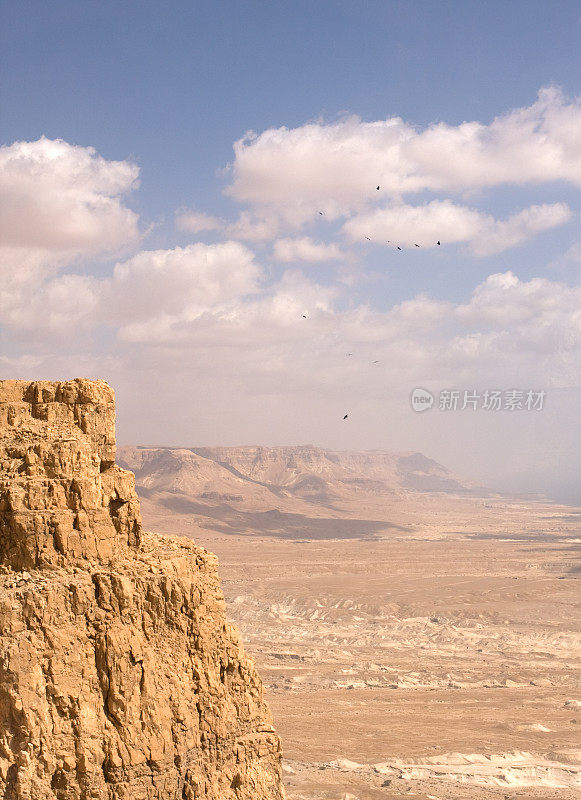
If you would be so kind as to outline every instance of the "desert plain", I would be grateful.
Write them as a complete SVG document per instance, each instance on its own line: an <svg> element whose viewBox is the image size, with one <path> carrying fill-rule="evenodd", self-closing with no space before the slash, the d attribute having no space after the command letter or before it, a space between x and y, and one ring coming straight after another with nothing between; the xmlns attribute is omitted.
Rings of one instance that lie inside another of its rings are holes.
<svg viewBox="0 0 581 800"><path fill-rule="evenodd" d="M310 446L293 448L120 448L119 461L135 472L146 529L189 537L218 555L229 617L239 626L248 652L255 658L284 748L285 781L289 800L376 800L414 797L418 800L525 798L572 800L581 792L581 714L578 556L581 510L535 498L516 498L498 494L458 477L421 454L340 453Z"/></svg>

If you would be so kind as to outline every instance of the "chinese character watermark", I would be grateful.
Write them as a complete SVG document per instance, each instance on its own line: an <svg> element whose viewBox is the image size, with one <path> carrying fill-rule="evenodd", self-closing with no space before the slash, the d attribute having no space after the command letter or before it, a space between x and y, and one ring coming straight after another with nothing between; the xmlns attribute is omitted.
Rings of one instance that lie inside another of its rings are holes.
<svg viewBox="0 0 581 800"><path fill-rule="evenodd" d="M512 389L508 390L490 389L479 391L472 389L460 390L444 389L439 392L437 404L434 393L419 387L413 390L410 397L412 409L417 412L422 412L430 409L435 406L438 410L444 412L461 410L506 411L510 412L523 411L543 411L546 395L545 390L524 390Z"/></svg>

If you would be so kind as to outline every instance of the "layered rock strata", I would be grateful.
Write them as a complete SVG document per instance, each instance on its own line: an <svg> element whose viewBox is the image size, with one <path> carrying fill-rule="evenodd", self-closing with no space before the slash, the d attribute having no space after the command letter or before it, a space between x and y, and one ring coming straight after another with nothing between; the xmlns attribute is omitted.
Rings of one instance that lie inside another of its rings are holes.
<svg viewBox="0 0 581 800"><path fill-rule="evenodd" d="M6 800L87 800L93 798L124 800L282 800L280 745L262 694L262 684L233 627L226 621L215 556L190 542L144 534L132 474L115 465L114 393L103 381L74 380L67 383L0 381L0 796Z"/></svg>

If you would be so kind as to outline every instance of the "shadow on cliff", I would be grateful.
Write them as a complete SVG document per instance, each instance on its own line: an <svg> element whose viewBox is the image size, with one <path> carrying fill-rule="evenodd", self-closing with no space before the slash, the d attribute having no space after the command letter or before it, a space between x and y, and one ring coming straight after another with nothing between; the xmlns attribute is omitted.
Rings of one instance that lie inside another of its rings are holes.
<svg viewBox="0 0 581 800"><path fill-rule="evenodd" d="M140 493L149 497L158 505L178 514L205 517L205 520L196 520L201 527L225 534L241 534L250 533L273 536L278 538L315 540L320 539L355 539L365 538L390 530L409 532L409 528L388 522L360 519L313 518L305 515L280 511L275 509L262 512L250 512L237 510L226 504L211 506L200 503L183 496L170 496L144 492L141 488Z"/></svg>

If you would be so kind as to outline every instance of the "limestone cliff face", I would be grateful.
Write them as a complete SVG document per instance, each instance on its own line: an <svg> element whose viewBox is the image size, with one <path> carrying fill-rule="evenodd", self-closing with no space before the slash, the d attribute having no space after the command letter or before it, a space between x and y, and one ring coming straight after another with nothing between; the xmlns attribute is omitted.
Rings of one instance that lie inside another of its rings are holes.
<svg viewBox="0 0 581 800"><path fill-rule="evenodd" d="M235 629L228 624L214 556L189 542L143 534L132 474L115 465L114 393L105 382L78 380L63 383L0 381L0 796L6 800L82 800L101 797L110 800L281 800L280 745L262 695L262 685L251 661L245 656Z"/></svg>

